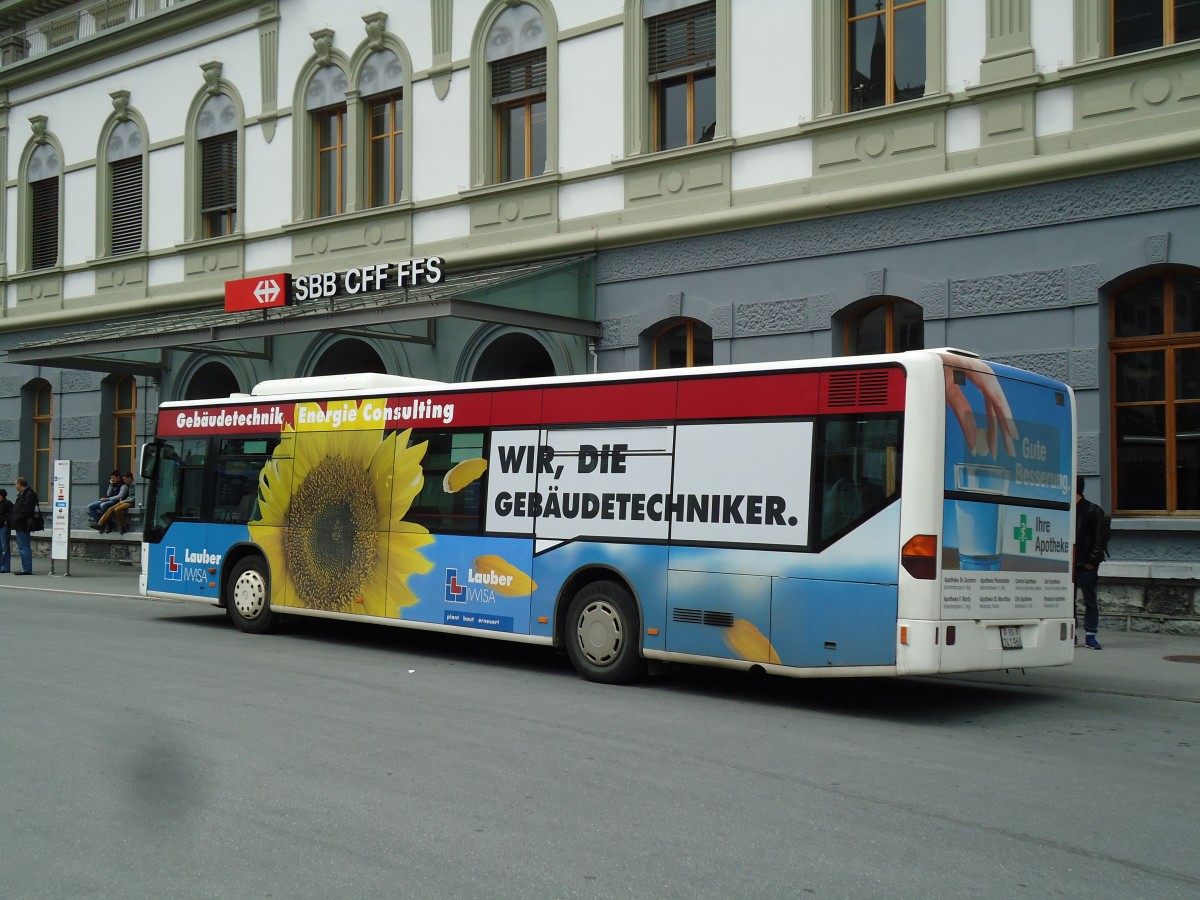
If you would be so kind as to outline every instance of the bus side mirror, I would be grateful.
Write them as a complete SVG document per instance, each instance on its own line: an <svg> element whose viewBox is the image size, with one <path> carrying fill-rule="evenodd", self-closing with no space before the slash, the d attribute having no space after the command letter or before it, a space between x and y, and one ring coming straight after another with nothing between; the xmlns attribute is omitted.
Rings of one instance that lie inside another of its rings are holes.
<svg viewBox="0 0 1200 900"><path fill-rule="evenodd" d="M144 480L153 479L156 473L159 456L159 445L154 443L147 443L142 445L139 466L139 471L140 477Z"/></svg>

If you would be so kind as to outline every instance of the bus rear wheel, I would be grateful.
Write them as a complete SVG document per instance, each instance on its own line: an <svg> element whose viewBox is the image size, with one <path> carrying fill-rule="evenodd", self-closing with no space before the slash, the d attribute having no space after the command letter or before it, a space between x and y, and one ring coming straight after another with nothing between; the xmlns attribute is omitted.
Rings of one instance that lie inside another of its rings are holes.
<svg viewBox="0 0 1200 900"><path fill-rule="evenodd" d="M639 618L636 604L628 589L614 581L604 580L585 585L572 599L567 610L565 641L568 655L575 668L588 680L608 684L626 683L636 680L645 674L646 666L638 647Z"/></svg>
<svg viewBox="0 0 1200 900"><path fill-rule="evenodd" d="M240 560L235 566L226 584L226 609L231 620L243 632L258 634L269 632L277 625L278 618L270 607L270 592L265 563L261 558L251 556Z"/></svg>

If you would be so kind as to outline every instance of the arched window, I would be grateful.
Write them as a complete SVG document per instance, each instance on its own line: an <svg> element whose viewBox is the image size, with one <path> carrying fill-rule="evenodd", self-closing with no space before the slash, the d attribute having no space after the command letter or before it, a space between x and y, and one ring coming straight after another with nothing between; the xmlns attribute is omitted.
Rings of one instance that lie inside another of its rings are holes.
<svg viewBox="0 0 1200 900"><path fill-rule="evenodd" d="M359 91L365 103L367 166L367 207L377 207L395 203L402 199L404 187L403 169L404 113L403 85L405 75L403 65L396 53L386 48L372 53L365 62L359 77Z"/></svg>
<svg viewBox="0 0 1200 900"><path fill-rule="evenodd" d="M1109 351L1112 386L1113 505L1116 511L1196 515L1200 508L1200 273L1196 270L1171 270L1150 276L1125 287L1112 297Z"/></svg>
<svg viewBox="0 0 1200 900"><path fill-rule="evenodd" d="M28 238L28 267L35 270L55 267L59 264L60 200L61 162L56 148L48 143L42 143L35 148L30 156L25 173L29 199Z"/></svg>
<svg viewBox="0 0 1200 900"><path fill-rule="evenodd" d="M348 338L336 342L322 353L311 374L316 376L361 373L387 374L387 368L375 349L360 339Z"/></svg>
<svg viewBox="0 0 1200 900"><path fill-rule="evenodd" d="M347 146L346 123L346 92L348 81L344 71L338 65L328 65L318 69L311 77L305 93L305 108L309 115L313 136L314 181L313 186L314 212L316 216L336 215L346 211L346 154Z"/></svg>
<svg viewBox="0 0 1200 900"><path fill-rule="evenodd" d="M507 8L494 20L486 39L485 58L489 68L495 139L495 180L499 182L517 180L543 174L546 170L547 150L547 41L545 25L541 14L533 5L522 3Z"/></svg>
<svg viewBox="0 0 1200 900"><path fill-rule="evenodd" d="M125 376L117 381L113 386L114 465L123 472L135 470L137 447L136 420L137 410L137 384L134 376Z"/></svg>
<svg viewBox="0 0 1200 900"><path fill-rule="evenodd" d="M238 226L238 114L233 98L223 94L215 94L205 101L198 115L195 134L199 150L199 206L202 237L211 238L235 233Z"/></svg>
<svg viewBox="0 0 1200 900"><path fill-rule="evenodd" d="M481 355L471 376L473 381L481 381L552 376L556 374L553 362L545 347L532 336L516 333L504 335L493 341Z"/></svg>
<svg viewBox="0 0 1200 900"><path fill-rule="evenodd" d="M685 320L667 326L655 335L653 345L653 369L662 369L711 365L713 361L713 340L711 327L704 323L694 320Z"/></svg>
<svg viewBox="0 0 1200 900"><path fill-rule="evenodd" d="M855 311L844 320L844 354L851 355L898 352L924 348L923 310L919 305L900 298L886 298Z"/></svg>
<svg viewBox="0 0 1200 900"><path fill-rule="evenodd" d="M108 170L109 252L114 255L130 253L143 248L144 165L143 161L144 143L141 129L134 121L126 120L117 123L108 135L105 153Z"/></svg>
<svg viewBox="0 0 1200 900"><path fill-rule="evenodd" d="M183 399L195 400L227 397L241 390L235 376L225 364L214 361L203 364L192 376L188 382Z"/></svg>

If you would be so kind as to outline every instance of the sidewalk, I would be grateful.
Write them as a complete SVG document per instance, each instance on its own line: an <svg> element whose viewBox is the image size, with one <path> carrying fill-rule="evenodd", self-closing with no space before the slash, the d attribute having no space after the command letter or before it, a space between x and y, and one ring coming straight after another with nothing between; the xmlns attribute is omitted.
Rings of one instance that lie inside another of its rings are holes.
<svg viewBox="0 0 1200 900"><path fill-rule="evenodd" d="M953 680L1031 688L1048 688L1178 700L1200 703L1200 637L1102 630L1099 637L1104 649L1098 652L1077 647L1074 664L1066 667L934 676ZM67 573L67 561L54 561L56 576L48 575L51 561L45 557L35 557L33 577L0 576L0 591L19 590L79 593L100 596L139 598L139 567L119 562L72 559ZM1188 657L1195 662L1168 661L1166 657Z"/></svg>

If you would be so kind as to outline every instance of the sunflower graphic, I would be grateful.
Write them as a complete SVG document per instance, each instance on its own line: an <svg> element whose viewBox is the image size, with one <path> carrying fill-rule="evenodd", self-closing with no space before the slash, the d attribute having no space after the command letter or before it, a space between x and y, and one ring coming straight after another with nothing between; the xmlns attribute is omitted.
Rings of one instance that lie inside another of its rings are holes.
<svg viewBox="0 0 1200 900"><path fill-rule="evenodd" d="M419 550L435 540L425 527L403 520L424 482L422 463L428 443L409 446L410 430L384 435L382 429L358 429L345 432L297 432L287 424L272 458L260 472L259 518L248 523L251 537L264 550L272 575L272 602L326 611L393 617L419 600L407 584L411 575L428 573L433 565Z"/></svg>

